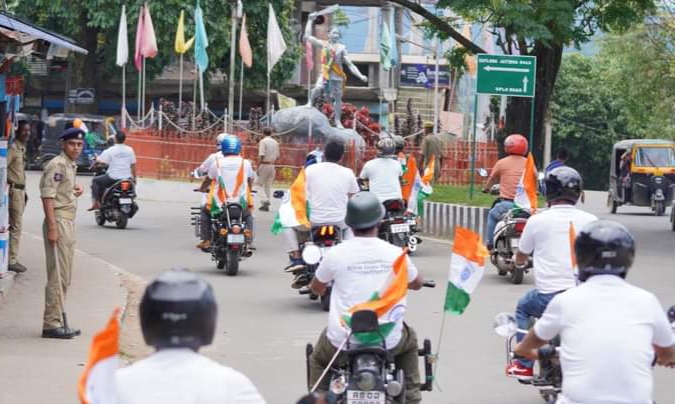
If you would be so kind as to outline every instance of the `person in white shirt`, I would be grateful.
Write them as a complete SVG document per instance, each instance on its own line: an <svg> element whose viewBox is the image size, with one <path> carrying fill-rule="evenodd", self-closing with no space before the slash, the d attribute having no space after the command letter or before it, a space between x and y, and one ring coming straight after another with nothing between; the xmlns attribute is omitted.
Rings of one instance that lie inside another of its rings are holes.
<svg viewBox="0 0 675 404"><path fill-rule="evenodd" d="M635 255L635 240L626 227L616 222L600 220L586 225L576 237L575 248L581 285L556 296L522 342L515 347L516 354L533 359L538 359L538 349L557 335L561 335L560 358L563 376L562 393L557 404L652 404L652 366L655 354L658 365L675 367L675 337L664 311L656 297L652 294L628 283L625 279Z"/></svg>
<svg viewBox="0 0 675 404"><path fill-rule="evenodd" d="M540 317L548 304L556 295L568 289L575 287L577 282L573 265L573 252L570 243L570 233L597 219L595 216L574 207L582 192L582 179L577 171L569 167L559 167L549 172L546 177L546 200L550 208L529 218L520 240L516 256L516 265L525 265L529 255L533 255L533 263L535 283L535 289L531 290L519 300L516 310L516 319L520 330L527 330L530 317ZM516 358L506 369L507 376L528 380L533 378L533 361ZM524 334L518 332L517 341L523 340Z"/></svg>
<svg viewBox="0 0 675 404"><path fill-rule="evenodd" d="M265 401L249 378L234 369L222 365L198 353L200 348L211 344L214 336L217 318L217 307L211 286L206 282L186 269L177 268L163 273L147 287L140 304L140 323L145 342L157 350L154 354L131 365L116 371L116 404L184 404L188 403L211 404L265 404Z"/></svg>
<svg viewBox="0 0 675 404"><path fill-rule="evenodd" d="M328 325L321 334L310 359L310 385L317 383L323 371L338 350L350 335L350 331L343 320L353 306L367 302L372 298L373 294L382 290L392 275L394 262L403 253L401 249L390 244L377 237L379 225L385 213L384 208L375 195L369 192L360 192L350 198L345 219L346 224L352 228L355 237L344 242L330 249L323 258L310 285L311 290L318 295L324 295L327 285L332 284ZM406 403L419 403L421 399L419 387L418 350L416 334L413 329L403 322L406 309L406 299L404 296L393 308L380 317L381 322L388 320L394 324L388 333L382 331L386 347L393 355L396 366L404 371ZM406 254L408 289L419 290L423 285L423 278ZM319 386L318 391L326 391L329 380L324 377ZM360 343L352 337L351 345ZM340 355L346 355L343 351Z"/></svg>
<svg viewBox="0 0 675 404"><path fill-rule="evenodd" d="M345 153L344 142L336 138L331 138L325 143L322 161L308 166L305 171L307 196L310 208L310 225L334 225L341 230L343 240L351 237L351 232L344 222L349 197L359 191L357 180L352 170L339 164ZM293 272L304 267L304 263L300 255L298 237L308 237L310 229L288 229L284 234L291 263L285 270L289 272Z"/></svg>
<svg viewBox="0 0 675 404"><path fill-rule="evenodd" d="M200 241L195 247L202 250L206 250L210 247L212 235L212 229L211 214L206 209L208 192L202 192L200 219ZM207 175L212 165L221 163L224 156L220 150L222 142L228 134L226 133L220 133L216 139L216 147L217 151L209 155L202 163L199 167L194 170L193 175L198 178L202 178Z"/></svg>
<svg viewBox="0 0 675 404"><path fill-rule="evenodd" d="M378 141L377 146L379 152L378 157L365 163L360 174L360 180L368 180L368 190L373 193L379 198L380 202L384 202L390 200L402 200L401 178L403 174L403 170L401 165L395 156L396 148L396 144L392 138L383 138Z"/></svg>
<svg viewBox="0 0 675 404"><path fill-rule="evenodd" d="M132 148L124 144L126 137L125 133L120 131L115 134L115 145L103 151L101 155L97 157L96 165L107 165L107 169L106 174L94 177L91 184L92 198L92 205L89 211L101 208L101 199L106 189L120 180L129 179L136 180L136 157Z"/></svg>

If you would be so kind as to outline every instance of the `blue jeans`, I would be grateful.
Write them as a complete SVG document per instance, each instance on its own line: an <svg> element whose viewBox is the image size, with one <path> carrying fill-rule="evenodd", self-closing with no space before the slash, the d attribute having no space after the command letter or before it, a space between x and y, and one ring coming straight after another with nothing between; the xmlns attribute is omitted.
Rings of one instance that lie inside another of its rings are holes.
<svg viewBox="0 0 675 404"><path fill-rule="evenodd" d="M496 226L500 219L500 217L511 209L515 207L515 204L511 201L501 201L494 206L489 212L488 216L487 225L486 244L492 245L493 237Z"/></svg>
<svg viewBox="0 0 675 404"><path fill-rule="evenodd" d="M545 294L541 293L536 289L532 289L519 300L516 310L516 320L519 330L527 330L529 326L530 317L541 317L549 303L556 295L563 291ZM533 368L533 360L518 359L518 362L523 366L529 368ZM520 332L516 333L516 339L519 343L524 338L525 334Z"/></svg>

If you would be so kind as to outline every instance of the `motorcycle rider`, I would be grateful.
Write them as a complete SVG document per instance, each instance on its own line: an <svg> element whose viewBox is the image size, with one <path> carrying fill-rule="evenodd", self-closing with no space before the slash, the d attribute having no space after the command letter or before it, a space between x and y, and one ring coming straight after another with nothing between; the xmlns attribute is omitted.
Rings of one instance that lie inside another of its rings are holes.
<svg viewBox="0 0 675 404"><path fill-rule="evenodd" d="M490 188L498 182L501 189L498 201L489 211L487 223L487 246L489 250L492 249L493 236L496 225L499 221L502 215L514 207L514 200L516 193L516 189L525 169L526 157L528 150L528 142L526 138L519 134L510 134L504 141L504 148L508 156L499 160L492 169L491 174L484 187L483 192L489 192Z"/></svg>
<svg viewBox="0 0 675 404"><path fill-rule="evenodd" d="M365 163L359 176L361 180L367 180L369 185L368 189L378 197L381 203L390 200L402 200L401 179L403 172L401 165L395 158L396 145L393 139L387 137L381 139L377 142L378 156L375 158Z"/></svg>
<svg viewBox="0 0 675 404"><path fill-rule="evenodd" d="M612 404L627 403L652 404L652 366L655 353L658 365L675 367L675 336L660 303L653 294L628 283L625 279L634 260L635 240L626 227L616 222L601 220L591 223L581 229L574 243L581 285L562 294L553 299L542 316L515 350L517 354L533 359L538 359L538 349L557 335L561 336L560 360L563 374L562 393L557 402L561 404L592 403Z"/></svg>
<svg viewBox="0 0 675 404"><path fill-rule="evenodd" d="M564 166L552 170L546 177L546 198L549 208L529 218L519 242L515 260L516 266L523 266L527 263L529 254L533 256L535 287L519 300L516 310L516 319L519 329L527 330L530 317L540 317L551 300L560 293L577 285L573 265L572 246L564 248L571 243L569 234L598 219L595 216L574 207L582 193L582 178L574 168ZM515 359L506 369L507 376L523 379L531 379L533 375L533 362L525 359ZM522 341L523 333L517 333L517 340Z"/></svg>
<svg viewBox="0 0 675 404"><path fill-rule="evenodd" d="M207 250L211 247L212 229L211 213L206 209L208 192L202 192L200 219L200 241L195 247L202 250ZM218 164L220 165L224 156L220 150L221 144L222 142L228 134L226 133L220 133L216 139L216 147L217 151L209 155L193 173L195 177L203 177L207 175L212 165L218 160Z"/></svg>
<svg viewBox="0 0 675 404"><path fill-rule="evenodd" d="M91 184L92 198L92 205L88 210L93 210L100 209L101 205L101 199L106 189L114 184L119 180L130 179L135 182L136 178L136 157L133 149L129 146L124 144L126 137L125 133L121 131L115 134L115 145L105 150L96 158L96 165L107 165L106 174L94 177Z"/></svg>
<svg viewBox="0 0 675 404"><path fill-rule="evenodd" d="M142 298L139 310L142 333L146 343L156 349L154 354L131 365L116 371L116 404L182 404L186 403L221 404L265 404L264 400L253 384L246 376L231 368L223 366L198 353L199 349L212 343L217 322L217 306L211 286L196 275L183 268L175 268L162 274L147 287Z"/></svg>
<svg viewBox="0 0 675 404"><path fill-rule="evenodd" d="M242 145L240 140L236 136L228 134L221 143L221 152L224 157L220 158L214 160L209 169L208 174L202 185L202 191L209 187L220 187L219 182L221 177L226 199L223 204L223 208L228 203L238 203L244 208L243 213L243 219L247 227L251 232L251 237L247 236L248 245L249 251L246 253L250 255L253 249L252 244L255 232L254 228L253 207L251 192L255 178L255 173L249 160L242 157L241 154ZM217 189L211 189L211 194L216 195L218 191Z"/></svg>
<svg viewBox="0 0 675 404"><path fill-rule="evenodd" d="M323 295L328 284L332 284L328 326L321 334L310 359L310 385L314 385L349 333L342 319L354 305L369 301L375 292L381 290L390 277L394 262L402 253L401 249L377 238L379 225L385 213L384 208L377 197L372 192L359 192L350 198L348 203L345 222L354 232L355 237L330 249L323 258L310 285L313 292L319 295ZM414 404L422 401L419 387L420 379L418 366L417 339L415 331L402 321L406 305L405 298L393 309L396 313L390 312L384 315L396 323L391 332L384 335L386 346L393 356L396 368L404 370L406 390L405 402ZM419 290L423 285L424 279L407 255L406 257L408 268L408 289ZM329 380L325 377L317 390L326 391ZM338 363L344 360L346 353L342 352L338 357Z"/></svg>
<svg viewBox="0 0 675 404"><path fill-rule="evenodd" d="M349 197L360 191L353 170L338 164L345 154L344 142L338 138L331 138L325 143L322 161L311 165L305 169L307 196L309 207L309 220L312 226L321 224L337 226L341 231L342 241L351 237L351 232L344 222ZM295 229L299 231L288 231L284 232L291 263L284 269L289 273L305 267L299 248L298 237L308 237L310 229Z"/></svg>

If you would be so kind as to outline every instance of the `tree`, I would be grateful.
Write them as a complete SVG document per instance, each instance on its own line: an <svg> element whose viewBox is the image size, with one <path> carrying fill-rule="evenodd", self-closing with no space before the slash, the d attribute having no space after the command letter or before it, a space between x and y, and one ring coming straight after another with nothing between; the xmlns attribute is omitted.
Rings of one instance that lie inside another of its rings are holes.
<svg viewBox="0 0 675 404"><path fill-rule="evenodd" d="M93 87L99 90L105 82L120 75L119 68L115 64L117 33L120 15L121 3L117 0L35 0L17 2L13 8L13 12L41 26L72 38L90 52L87 56L71 54L69 71L70 87ZM193 19L195 2L191 0L163 0L159 1L148 1L159 48L158 57L146 61L147 78L151 79L160 74L165 66L176 60L177 56L174 52L174 40L179 11L184 8L186 16L186 37L190 37L194 29ZM210 59L209 72L229 66L231 7L226 0L199 0L204 11L206 28L210 44L207 50ZM268 13L268 0L252 0L244 2L244 10L247 14L247 23L254 53L254 67L247 72L247 82L258 85L266 81L266 63L265 42ZM278 83L289 77L299 55L291 40L293 36L291 20L295 2L280 0L270 0L276 11L278 20L290 49L276 67L272 76L273 82ZM129 38L130 61L127 65L127 77L134 79L138 76L133 65L134 42L139 9L144 0L126 1ZM128 92L134 93L134 84L130 79ZM95 109L96 105L88 107Z"/></svg>
<svg viewBox="0 0 675 404"><path fill-rule="evenodd" d="M654 0L529 0L439 0L435 7L440 10L448 9L468 20L489 24L493 29L493 34L498 37L498 44L506 54L531 55L537 58L534 132L535 136L534 149L541 150L543 135L544 117L549 105L562 60L562 54L564 46L585 44L597 31L623 30L642 20L646 12L654 10ZM390 0L419 14L428 20L432 31L442 39L453 38L472 52L480 52L480 47L476 44L469 45L461 40L461 35L447 22L410 0ZM530 125L530 100L516 97L510 99L507 109L507 131L528 134Z"/></svg>

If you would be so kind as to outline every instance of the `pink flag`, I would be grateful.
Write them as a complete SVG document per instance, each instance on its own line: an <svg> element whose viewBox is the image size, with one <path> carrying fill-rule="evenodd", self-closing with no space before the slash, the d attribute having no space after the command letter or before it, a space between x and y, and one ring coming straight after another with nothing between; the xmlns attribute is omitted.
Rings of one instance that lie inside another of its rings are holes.
<svg viewBox="0 0 675 404"><path fill-rule="evenodd" d="M158 51L155 33L153 24L149 9L146 2L144 9L144 14L143 31L141 51L142 55L147 58L153 58L157 55Z"/></svg>
<svg viewBox="0 0 675 404"><path fill-rule="evenodd" d="M137 28L135 42L135 48L134 63L137 70L140 71L142 68L142 49L141 51L143 41L142 37L144 33L144 6L142 5L139 12Z"/></svg>
<svg viewBox="0 0 675 404"><path fill-rule="evenodd" d="M314 63L313 56L313 46L312 44L309 40L305 40L306 60L308 71L311 75L311 71L313 68L313 61Z"/></svg>
<svg viewBox="0 0 675 404"><path fill-rule="evenodd" d="M239 51L243 62L248 68L252 67L252 51L249 40L246 25L246 15L244 15L241 28L239 47Z"/></svg>

